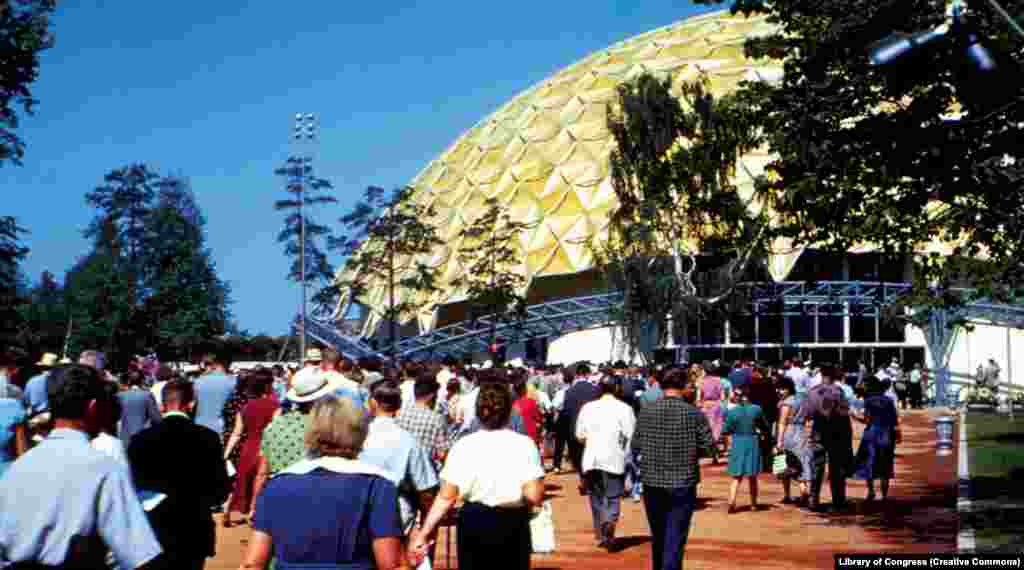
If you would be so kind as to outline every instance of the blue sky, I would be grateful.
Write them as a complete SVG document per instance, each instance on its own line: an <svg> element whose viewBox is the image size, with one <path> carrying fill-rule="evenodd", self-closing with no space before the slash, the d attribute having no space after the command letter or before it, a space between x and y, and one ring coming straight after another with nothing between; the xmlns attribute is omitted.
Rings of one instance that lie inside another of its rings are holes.
<svg viewBox="0 0 1024 570"><path fill-rule="evenodd" d="M522 0L508 5L465 1L293 2L95 0L62 3L54 22L58 45L43 55L40 78L32 90L40 102L34 116L24 118L20 133L28 145L23 167L0 165L5 191L0 215L14 215L31 233L26 240L32 251L23 266L33 280L46 268L60 276L89 246L80 233L94 213L84 204L84 194L100 183L105 172L135 162L146 162L162 172L186 175L208 220L208 240L221 274L234 288L233 310L240 327L251 332L285 333L297 307L298 290L284 278L288 263L275 239L283 218L271 206L285 192L272 170L288 157L294 112L315 112L320 118L320 139L315 161L317 174L333 182L339 205L316 212L319 221L335 223L370 184L392 189L407 182L465 130L524 89L594 51L637 34L707 11L708 7L664 0L603 2Z"/></svg>

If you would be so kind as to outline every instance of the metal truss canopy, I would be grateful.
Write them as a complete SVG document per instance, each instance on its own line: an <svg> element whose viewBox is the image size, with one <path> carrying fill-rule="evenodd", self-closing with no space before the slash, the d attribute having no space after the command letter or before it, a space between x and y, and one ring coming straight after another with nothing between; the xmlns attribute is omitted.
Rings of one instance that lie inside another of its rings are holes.
<svg viewBox="0 0 1024 570"><path fill-rule="evenodd" d="M492 334L506 341L520 342L541 338L559 337L573 332L614 325L619 321L618 313L623 301L622 291L555 300L527 307L525 318L513 320L497 318L493 315L451 324L420 335L406 338L397 343L397 358L421 357L451 354L457 355L486 350ZM749 314L756 316L780 315L795 316L853 316L876 317L882 309L907 294L912 287L906 283L835 281L791 282L747 283L740 286L750 299ZM319 341L337 348L339 352L351 358L383 356L362 339L339 331L329 320L318 318L307 321L308 334ZM962 315L972 322L1024 328L1024 307L976 302L964 306Z"/></svg>

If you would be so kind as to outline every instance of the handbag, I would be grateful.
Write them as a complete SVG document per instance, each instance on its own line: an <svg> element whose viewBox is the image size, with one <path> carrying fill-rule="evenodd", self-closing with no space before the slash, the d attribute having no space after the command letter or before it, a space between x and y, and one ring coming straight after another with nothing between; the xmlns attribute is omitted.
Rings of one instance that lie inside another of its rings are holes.
<svg viewBox="0 0 1024 570"><path fill-rule="evenodd" d="M533 553L541 553L546 554L556 551L555 531L553 519L553 513L550 502L544 502L542 506L537 512L532 515L529 523L532 547Z"/></svg>
<svg viewBox="0 0 1024 570"><path fill-rule="evenodd" d="M774 455L772 466L772 472L777 476L783 476L786 472L788 467L786 454L785 452L781 452Z"/></svg>

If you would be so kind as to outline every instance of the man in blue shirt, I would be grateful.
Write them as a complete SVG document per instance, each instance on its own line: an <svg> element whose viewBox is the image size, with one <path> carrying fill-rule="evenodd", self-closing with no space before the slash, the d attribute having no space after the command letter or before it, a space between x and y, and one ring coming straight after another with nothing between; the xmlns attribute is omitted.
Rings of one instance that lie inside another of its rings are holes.
<svg viewBox="0 0 1024 570"><path fill-rule="evenodd" d="M56 354L50 353L45 353L36 365L42 369L41 373L31 378L27 383L25 387L25 395L29 410L29 415L32 416L39 414L48 410L47 386L47 379L51 368L57 364L57 358Z"/></svg>
<svg viewBox="0 0 1024 570"><path fill-rule="evenodd" d="M195 381L195 394L196 402L195 423L208 428L219 434L223 434L224 428L223 410L225 405L234 393L236 389L237 381L236 377L228 374L227 370L230 363L228 359L221 355L215 354L209 354L204 359L205 374Z"/></svg>
<svg viewBox="0 0 1024 570"><path fill-rule="evenodd" d="M109 419L115 408L98 370L86 366L74 365L54 371L48 383L48 397L55 428L44 441L17 460L5 474L0 485L0 509L4 523L0 527L0 568L18 564L28 567L104 568L108 548L121 569L137 569L146 565L162 552L138 498L127 466L91 447L89 441Z"/></svg>

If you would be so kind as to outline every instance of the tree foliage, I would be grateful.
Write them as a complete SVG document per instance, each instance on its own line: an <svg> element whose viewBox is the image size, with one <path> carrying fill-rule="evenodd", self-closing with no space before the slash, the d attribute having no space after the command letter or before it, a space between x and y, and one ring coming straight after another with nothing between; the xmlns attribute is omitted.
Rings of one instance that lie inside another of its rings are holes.
<svg viewBox="0 0 1024 570"><path fill-rule="evenodd" d="M15 218L8 216L0 217L0 340L11 341L17 336L21 321L21 317L16 308L20 303L19 289L19 271L20 261L28 254L28 248L23 245L21 239L26 232L17 222Z"/></svg>
<svg viewBox="0 0 1024 570"><path fill-rule="evenodd" d="M0 166L7 160L20 165L25 149L24 141L15 133L19 125L19 107L25 114L31 114L37 101L33 96L29 86L39 77L39 53L53 46L55 38L50 30L50 19L56 7L56 0L0 0Z"/></svg>
<svg viewBox="0 0 1024 570"><path fill-rule="evenodd" d="M84 233L93 240L92 251L73 266L64 279L69 318L73 324L72 351L98 347L110 352L115 362L124 360L135 354L156 351L164 359L188 358L203 341L231 329L230 288L218 275L205 240L205 220L186 179L180 176L161 176L142 163L115 170L104 177L105 184L86 195L86 202L97 210L94 219Z"/></svg>
<svg viewBox="0 0 1024 570"><path fill-rule="evenodd" d="M622 319L632 348L637 350L651 325L663 325L670 316L674 323L684 323L688 314L716 304L729 297L741 276L748 272L751 262L764 259L767 219L741 198L732 178L739 155L756 147L760 142L757 129L753 128L754 111L745 101L731 97L712 98L701 81L682 83L675 88L670 82L646 74L619 86L617 105L610 108L608 126L617 144L610 157L611 179L619 204L611 214L608 241L594 246L598 262L613 287L625 291ZM699 291L695 279L705 284Z"/></svg>
<svg viewBox="0 0 1024 570"><path fill-rule="evenodd" d="M299 157L290 157L285 165L275 170L275 174L285 179L285 188L289 195L288 199L278 200L274 203L275 210L286 212L283 229L278 234L278 242L285 245L285 254L293 260L288 273L288 278L297 283L301 282L316 287L312 300L317 307L328 307L337 296L337 290L334 284L334 269L327 257L326 248L332 237L330 228L316 222L312 215L313 207L337 203L337 199L328 193L334 188L328 180L314 176L310 159ZM302 223L305 219L305 246L302 246ZM305 253L305 276L303 276L301 254Z"/></svg>
<svg viewBox="0 0 1024 570"><path fill-rule="evenodd" d="M489 315L492 326L492 343L494 327L499 320L516 319L525 315L526 301L525 291L526 279L521 266L522 255L518 242L523 233L531 228L531 224L513 220L507 211L493 197L485 201L486 210L460 232L460 246L456 254L464 272L453 284L457 289L464 291L472 313L478 316Z"/></svg>
<svg viewBox="0 0 1024 570"><path fill-rule="evenodd" d="M785 60L781 83L747 83L738 94L760 109L758 122L768 137L769 148L777 157L769 166L772 178L759 188L758 196L780 214L772 233L791 238L798 244L844 251L855 245L873 245L892 255L921 251L937 240L951 245L950 256L935 252L916 258L917 302L946 302L932 291L958 285L976 287L979 295L1004 300L1015 296L1014 285L1024 282L1024 191L1024 110L1020 63L1024 54L1024 39L1011 33L1006 21L985 2L972 2L967 17L998 62L999 73L979 74L966 62L964 36L955 36L944 45L922 50L898 66L871 66L867 48L893 31L909 33L936 28L945 20L944 1L875 2L866 0L736 0L732 11L765 15L780 28L776 35L747 40L748 56L769 57ZM1012 15L1021 18L1019 2Z"/></svg>
<svg viewBox="0 0 1024 570"><path fill-rule="evenodd" d="M436 292L436 269L427 262L426 258L441 241L437 236L435 226L429 222L436 215L432 207L413 201L411 187L400 188L389 194L380 187L368 187L361 202L339 220L344 229L340 237L332 241L332 246L340 251L347 259L339 280L339 288L349 301L372 305L369 296L373 287L386 286L387 292L381 318L388 323L390 354L394 355L398 324L417 317L431 306L431 298Z"/></svg>

